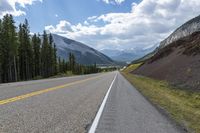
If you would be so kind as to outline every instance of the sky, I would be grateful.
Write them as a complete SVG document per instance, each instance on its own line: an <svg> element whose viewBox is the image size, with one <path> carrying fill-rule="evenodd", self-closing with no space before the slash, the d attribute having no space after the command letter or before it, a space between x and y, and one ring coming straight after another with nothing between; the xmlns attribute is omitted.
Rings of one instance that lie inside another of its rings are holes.
<svg viewBox="0 0 200 133"><path fill-rule="evenodd" d="M13 15L17 25L26 18L28 19L30 26L30 31L33 33L42 33L44 29L45 31L61 35L84 43L98 50L107 49L126 50L143 49L147 49L159 44L158 43L168 36L177 28L190 19L200 14L200 0L0 0L0 18L7 13L9 13Z"/></svg>

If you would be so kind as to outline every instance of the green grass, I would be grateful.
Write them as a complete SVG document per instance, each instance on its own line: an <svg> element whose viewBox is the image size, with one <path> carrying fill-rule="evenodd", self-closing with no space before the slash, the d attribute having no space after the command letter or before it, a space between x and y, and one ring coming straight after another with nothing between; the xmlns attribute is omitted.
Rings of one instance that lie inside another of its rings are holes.
<svg viewBox="0 0 200 133"><path fill-rule="evenodd" d="M138 76L136 75L130 74L130 71L132 71L137 68L141 64L134 64L122 71L122 73L135 87L153 103L157 105L168 112L171 117L179 123L185 126L190 130L194 131L196 133L200 133L200 93L198 92L193 92L181 89L176 88L164 81L155 80L150 78Z"/></svg>
<svg viewBox="0 0 200 133"><path fill-rule="evenodd" d="M59 73L56 75L49 78L56 78L65 77L74 76L74 74L70 71L68 71L64 73Z"/></svg>
<svg viewBox="0 0 200 133"><path fill-rule="evenodd" d="M132 71L138 68L142 63L137 63L139 64L133 64L129 66L123 70L123 73L127 73L128 74Z"/></svg>

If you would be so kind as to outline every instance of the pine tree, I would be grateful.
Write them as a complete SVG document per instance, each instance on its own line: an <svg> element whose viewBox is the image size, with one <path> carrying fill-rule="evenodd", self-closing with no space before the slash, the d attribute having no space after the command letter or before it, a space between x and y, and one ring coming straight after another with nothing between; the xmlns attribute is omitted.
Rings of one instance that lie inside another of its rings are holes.
<svg viewBox="0 0 200 133"><path fill-rule="evenodd" d="M53 53L53 74L56 75L58 70L57 69L57 49L55 44L54 42Z"/></svg>
<svg viewBox="0 0 200 133"><path fill-rule="evenodd" d="M76 63L74 54L70 53L69 54L69 70L72 71L73 74L75 71L75 67Z"/></svg>
<svg viewBox="0 0 200 133"><path fill-rule="evenodd" d="M17 48L18 50L17 35L16 30L15 23L11 14L9 18L10 19L9 23L10 22L9 28L10 26L10 39L11 47L11 51L10 55L11 61L10 66L11 64L10 70L12 73L11 72L12 77L12 81L16 81L18 80L17 67Z"/></svg>
<svg viewBox="0 0 200 133"><path fill-rule="evenodd" d="M66 64L64 59L63 58L61 65L61 69L62 67L61 72L64 73L65 73L66 69L65 71L65 66Z"/></svg>
<svg viewBox="0 0 200 133"><path fill-rule="evenodd" d="M98 67L97 69L96 62L94 65L86 66L76 63L76 59L73 53L69 53L69 58L67 63L64 59L62 61L60 57L57 60L57 50L56 46L53 42L53 38L51 34L48 36L44 30L43 37L43 42L41 42L40 36L35 34L31 39L30 34L28 22L26 18L24 23L19 25L18 34L16 31L15 23L13 19L12 15L5 15L2 20L0 18L0 82L8 82L22 80L28 80L34 77L39 76L48 77L54 75L58 73L65 73L66 71L70 71L74 74L86 74L98 72Z"/></svg>
<svg viewBox="0 0 200 133"><path fill-rule="evenodd" d="M48 37L46 33L46 31L44 31L43 36L43 40L41 52L41 58L42 72L42 76L45 77L49 77L50 73L49 75L49 65L48 67L49 63L48 54L49 54L48 49L49 51Z"/></svg>
<svg viewBox="0 0 200 133"><path fill-rule="evenodd" d="M21 80L25 80L32 79L33 77L33 51L30 41L29 33L30 34L28 22L25 18L25 20L24 24L20 24L19 29L19 44L20 42L19 49L19 60L20 70L20 74Z"/></svg>
<svg viewBox="0 0 200 133"><path fill-rule="evenodd" d="M40 54L41 50L40 48L41 42L41 41L39 37L39 34L38 37L35 33L34 36L32 38L33 52L33 58L34 72L34 76L39 76L40 74L41 60L41 52Z"/></svg>
<svg viewBox="0 0 200 133"><path fill-rule="evenodd" d="M24 40L24 31L22 27L22 24L20 24L19 27L18 37L19 43L18 54L19 52L19 65L20 71L19 72L20 78L21 80L25 80L26 76L25 72L26 66L23 62L25 62L25 55Z"/></svg>
<svg viewBox="0 0 200 133"><path fill-rule="evenodd" d="M58 72L61 73L62 73L62 69L61 58L59 56L58 61Z"/></svg>
<svg viewBox="0 0 200 133"><path fill-rule="evenodd" d="M69 63L67 61L65 64L65 68L66 72L69 71Z"/></svg>
<svg viewBox="0 0 200 133"><path fill-rule="evenodd" d="M0 83L2 83L2 50L3 52L2 47L3 47L2 42L2 21L0 18Z"/></svg>
<svg viewBox="0 0 200 133"><path fill-rule="evenodd" d="M42 70L42 76L44 77L48 77L53 75L57 73L57 63L56 48L55 44L53 47L53 38L51 34L50 34L48 38L48 36L46 32L47 31L44 31L43 38L42 46L41 50L41 54Z"/></svg>
<svg viewBox="0 0 200 133"><path fill-rule="evenodd" d="M1 61L2 77L2 81L5 82L17 81L17 68L16 64L17 46L17 39L16 28L14 24L15 23L13 19L12 15L5 15L1 23Z"/></svg>
<svg viewBox="0 0 200 133"><path fill-rule="evenodd" d="M2 69L2 82L8 82L8 68L9 64L8 61L10 61L5 59L8 58L9 54L9 45L7 41L6 41L8 38L8 30L7 32L8 26L8 15L7 15L3 17L1 29L1 56L2 60L1 58L2 67L1 65Z"/></svg>
<svg viewBox="0 0 200 133"><path fill-rule="evenodd" d="M68 58L69 62L69 70L72 71L72 53L69 53L69 60Z"/></svg>
<svg viewBox="0 0 200 133"><path fill-rule="evenodd" d="M53 67L54 63L54 53L53 42L53 38L51 34L49 36L49 44L48 49L49 55L48 53L49 58L48 56L49 62L49 72L51 76L54 74L54 65Z"/></svg>

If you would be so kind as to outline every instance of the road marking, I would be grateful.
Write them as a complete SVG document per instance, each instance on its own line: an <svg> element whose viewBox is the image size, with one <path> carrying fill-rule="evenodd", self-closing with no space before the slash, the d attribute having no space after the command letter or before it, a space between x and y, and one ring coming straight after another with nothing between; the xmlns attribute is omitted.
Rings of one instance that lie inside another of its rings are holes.
<svg viewBox="0 0 200 133"><path fill-rule="evenodd" d="M93 122L91 127L90 128L89 132L87 133L95 133L97 126L99 122L101 116L104 108L107 100L112 87L114 83L117 76L117 72L107 92L99 109Z"/></svg>
<svg viewBox="0 0 200 133"><path fill-rule="evenodd" d="M0 100L0 105L2 105L14 102L20 100L34 96L38 95L52 91L54 91L58 89L60 89L71 86L76 84L85 82L90 80L95 79L102 76L103 75L101 75L93 77L78 81L73 82L58 86L50 88L45 89L38 91L33 92L26 94L18 96L15 97L2 100Z"/></svg>

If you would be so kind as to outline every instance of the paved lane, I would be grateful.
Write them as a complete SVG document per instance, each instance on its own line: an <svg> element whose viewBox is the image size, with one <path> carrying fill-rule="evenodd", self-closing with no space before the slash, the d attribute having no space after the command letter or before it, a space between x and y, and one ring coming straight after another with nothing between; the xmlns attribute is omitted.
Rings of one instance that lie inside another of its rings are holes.
<svg viewBox="0 0 200 133"><path fill-rule="evenodd" d="M180 130L167 119L167 118L157 111L157 109L150 104L125 78L119 73L118 73L117 77L113 85L107 101L96 130L97 133L180 133Z"/></svg>
<svg viewBox="0 0 200 133"><path fill-rule="evenodd" d="M26 81L22 82L10 83L0 84L0 92L1 90L0 96L0 100L6 99L8 98L17 96L41 90L48 88L49 88L53 87L58 86L69 83L76 81L78 81L90 78L101 75L102 74L90 74L92 75L77 76L67 77L51 79L44 79L40 80Z"/></svg>
<svg viewBox="0 0 200 133"><path fill-rule="evenodd" d="M93 121L106 94L108 94L107 100L104 100L105 104L97 124L96 132L99 133L177 133L182 132L174 125L145 99L119 72L111 72L111 73L87 75L85 76L80 76L65 78L49 79L33 81L5 84L0 85L0 133L38 133L42 132L47 133L83 133L88 131Z"/></svg>
<svg viewBox="0 0 200 133"><path fill-rule="evenodd" d="M0 104L0 132L11 133L32 133L39 132L58 133L75 132L79 133L86 132L91 124L94 117L114 77L116 72L101 74L81 76L70 78L48 79L36 81L21 82L19 83L4 84L0 86L0 101L4 101L10 98L27 94L31 94L36 92L57 86L61 86L59 87L57 89L43 92L43 93L25 98L20 99L4 104ZM67 86L62 86L63 84Z"/></svg>

